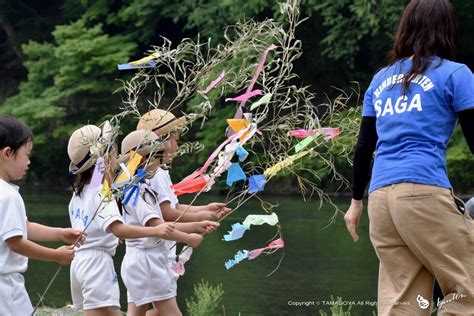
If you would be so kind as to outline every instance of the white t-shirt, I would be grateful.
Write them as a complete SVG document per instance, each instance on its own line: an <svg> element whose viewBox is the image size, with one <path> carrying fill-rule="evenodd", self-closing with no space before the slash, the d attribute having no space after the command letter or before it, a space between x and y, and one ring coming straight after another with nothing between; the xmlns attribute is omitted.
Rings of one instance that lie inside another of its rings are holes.
<svg viewBox="0 0 474 316"><path fill-rule="evenodd" d="M151 190L147 184L140 184L140 195L135 206L133 206L133 202L134 198L132 197L127 205L123 205L123 217L126 223L130 225L141 226L145 226L148 221L153 218L157 218L163 220L162 214L156 199L156 194ZM127 247L134 247L142 249L152 248L156 247L161 239L154 237L147 237L143 238L129 239L125 241Z"/></svg>
<svg viewBox="0 0 474 316"><path fill-rule="evenodd" d="M85 243L76 251L82 251L88 249L102 250L108 253L112 256L115 254L115 250L118 244L118 238L113 235L108 228L110 224L116 221L123 222L115 198L110 201L104 200L100 192L100 188L92 190L86 184L80 196L74 194L69 204L69 214L72 227L82 231L89 223L93 219L91 224L87 228L85 232L87 234ZM94 219L94 214L97 209L97 213Z"/></svg>
<svg viewBox="0 0 474 316"><path fill-rule="evenodd" d="M165 201L169 201L171 208L175 209L178 203L178 199L177 197L171 188L173 184L169 174L169 170L165 170L161 168L158 168L153 178L149 179L150 187L157 193L158 199L158 205ZM169 250L169 258L174 260L176 253L175 241L165 240L166 247L171 250Z"/></svg>
<svg viewBox="0 0 474 316"><path fill-rule="evenodd" d="M169 174L169 170L165 170L161 168L158 168L153 178L149 180L150 185L153 190L158 193L158 204L162 204L161 203L169 200L171 208L175 208L178 203L178 199L171 187L173 184Z"/></svg>
<svg viewBox="0 0 474 316"><path fill-rule="evenodd" d="M19 187L15 185L8 183L2 179L0 179L0 256L0 274L21 273L27 271L28 258L13 251L9 248L6 242L9 238L16 236L23 236L23 238L27 238L27 221L26 212L23 200L19 192Z"/></svg>

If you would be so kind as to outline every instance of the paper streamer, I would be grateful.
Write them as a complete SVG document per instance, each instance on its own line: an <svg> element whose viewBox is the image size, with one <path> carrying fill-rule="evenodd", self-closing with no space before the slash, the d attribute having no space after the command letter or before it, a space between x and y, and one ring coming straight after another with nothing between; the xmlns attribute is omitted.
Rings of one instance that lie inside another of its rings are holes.
<svg viewBox="0 0 474 316"><path fill-rule="evenodd" d="M246 250L240 250L235 254L234 259L231 259L226 262L225 261L225 266L227 270L228 270L235 266L235 265L248 258L248 251Z"/></svg>
<svg viewBox="0 0 474 316"><path fill-rule="evenodd" d="M89 187L94 190L100 187L102 183L104 177L105 171L105 166L104 157L99 157L96 162L95 165L92 177L90 182Z"/></svg>
<svg viewBox="0 0 474 316"><path fill-rule="evenodd" d="M296 160L301 158L308 154L311 151L307 151L299 152L299 153L288 157L282 161L277 163L264 171L264 175L267 179L273 176L280 171L285 168L287 168L291 166Z"/></svg>
<svg viewBox="0 0 474 316"><path fill-rule="evenodd" d="M305 148L316 139L319 134L317 133L312 136L309 136L307 137L302 141L295 145L295 152L297 153L304 149Z"/></svg>
<svg viewBox="0 0 474 316"><path fill-rule="evenodd" d="M132 157L132 159L127 163L126 172L124 169L115 182L116 184L119 183L127 181L131 179L131 175L134 175L137 168L141 161L142 157L141 155L133 151L130 151L130 157Z"/></svg>
<svg viewBox="0 0 474 316"><path fill-rule="evenodd" d="M232 98L226 98L225 100L226 102L233 101L241 102L246 101L251 98L255 96L263 94L261 93L263 92L259 89L254 90L249 92L247 92L239 96Z"/></svg>
<svg viewBox="0 0 474 316"><path fill-rule="evenodd" d="M226 72L224 71L226 70L222 70L222 71L219 76L208 85L201 93L206 94L218 84L224 77Z"/></svg>
<svg viewBox="0 0 474 316"><path fill-rule="evenodd" d="M264 104L267 104L271 99L272 95L271 93L267 93L257 101L252 104L250 108L250 111L252 111Z"/></svg>
<svg viewBox="0 0 474 316"><path fill-rule="evenodd" d="M267 224L273 226L277 224L279 220L278 221L278 217L276 213L273 213L269 215L260 215L258 214L248 215L242 224L246 227L250 227L252 225L260 225Z"/></svg>
<svg viewBox="0 0 474 316"><path fill-rule="evenodd" d="M263 248L256 249L251 251L245 250L240 250L235 254L234 259L231 259L225 262L225 266L227 270L231 269L232 268L237 264L244 260L245 259L252 260L256 258L262 254L263 253L268 253L272 251L273 250L284 248L284 241L281 239L277 239L268 244L268 246Z"/></svg>
<svg viewBox="0 0 474 316"><path fill-rule="evenodd" d="M246 231L250 229L248 226L245 226L239 223L236 223L231 225L232 230L227 232L229 233L223 236L223 240L228 241L233 241L239 239L243 236Z"/></svg>
<svg viewBox="0 0 474 316"><path fill-rule="evenodd" d="M246 176L239 164L240 163L232 163L232 164L228 170L228 173L226 183L228 186L232 186L233 183L241 180L245 180L246 178Z"/></svg>

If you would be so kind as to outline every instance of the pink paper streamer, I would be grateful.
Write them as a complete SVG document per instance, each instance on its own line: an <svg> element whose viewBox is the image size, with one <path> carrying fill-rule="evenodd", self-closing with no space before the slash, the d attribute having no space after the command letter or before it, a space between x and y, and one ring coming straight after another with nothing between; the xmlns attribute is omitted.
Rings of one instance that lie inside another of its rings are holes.
<svg viewBox="0 0 474 316"><path fill-rule="evenodd" d="M89 187L92 189L96 189L100 187L101 186L105 171L105 166L104 159L103 157L99 157L96 162L91 180Z"/></svg>
<svg viewBox="0 0 474 316"><path fill-rule="evenodd" d="M322 128L320 131L326 141L328 141L340 135L341 133L339 129L340 128Z"/></svg>
<svg viewBox="0 0 474 316"><path fill-rule="evenodd" d="M316 134L316 130L312 130L308 131L303 129L296 129L298 130L293 130L289 132L288 131L288 135L296 138L300 138L303 139Z"/></svg>
<svg viewBox="0 0 474 316"><path fill-rule="evenodd" d="M222 70L222 71L219 76L208 85L205 90L202 91L203 94L206 94L212 89L224 78L225 74L225 70Z"/></svg>
<svg viewBox="0 0 474 316"><path fill-rule="evenodd" d="M258 89L251 91L241 95L237 97L231 98L226 98L225 100L226 102L231 101L244 102L253 97L262 94L262 91Z"/></svg>
<svg viewBox="0 0 474 316"><path fill-rule="evenodd" d="M264 65L265 62L269 52L277 48L277 46L273 44L271 44L264 52L261 57L258 64L251 82L246 91L246 93L248 93L252 91L255 84L258 78L258 77L263 69ZM242 100L238 108L234 117L234 119L238 119L242 118L243 111L242 108L244 107L245 103L248 100ZM229 128L227 130L227 135L228 137L232 135L233 135L233 131Z"/></svg>
<svg viewBox="0 0 474 316"><path fill-rule="evenodd" d="M281 238L271 242L267 247L256 249L248 252L248 260L250 260L254 259L264 252L274 249L279 249L284 247L284 242Z"/></svg>

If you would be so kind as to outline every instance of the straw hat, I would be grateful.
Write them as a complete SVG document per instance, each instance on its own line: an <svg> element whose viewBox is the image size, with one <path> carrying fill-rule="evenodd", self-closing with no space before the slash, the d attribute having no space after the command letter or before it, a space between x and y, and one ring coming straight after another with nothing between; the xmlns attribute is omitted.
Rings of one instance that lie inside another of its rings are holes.
<svg viewBox="0 0 474 316"><path fill-rule="evenodd" d="M186 125L187 121L185 117L181 117L177 118L170 112L165 110L159 109L153 109L142 116L137 126L137 130L150 130L154 132L157 136L163 136Z"/></svg>
<svg viewBox="0 0 474 316"><path fill-rule="evenodd" d="M130 151L134 151L139 154L143 156L147 155L151 153L157 153L163 151L165 147L165 143L161 142L156 134L149 130L137 130L132 132L125 137L122 142L121 151L121 155L118 160L120 162L125 162L129 160L130 156Z"/></svg>
<svg viewBox="0 0 474 316"><path fill-rule="evenodd" d="M113 133L112 128L109 122L107 120L98 127L94 125L86 125L74 131L69 140L67 149L69 157L71 161L69 168L69 171L74 174L78 174L87 170L93 166L98 158L104 154L112 138Z"/></svg>

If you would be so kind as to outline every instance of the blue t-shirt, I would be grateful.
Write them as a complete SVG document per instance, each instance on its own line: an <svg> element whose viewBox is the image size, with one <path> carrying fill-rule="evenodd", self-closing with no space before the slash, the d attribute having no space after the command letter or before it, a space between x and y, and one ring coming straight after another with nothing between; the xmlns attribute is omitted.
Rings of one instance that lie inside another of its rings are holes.
<svg viewBox="0 0 474 316"><path fill-rule="evenodd" d="M402 90L404 74L408 73L412 65L411 60L401 60L392 65L381 70L375 75L364 97L363 116L375 116L378 139L374 164L369 192L391 184L404 182L425 184L451 188L446 169L446 152L447 144L454 130L457 120L456 112L474 107L474 81L472 73L467 66L437 57L432 57L428 68L423 75L419 75L411 81L408 91L403 95Z"/></svg>

